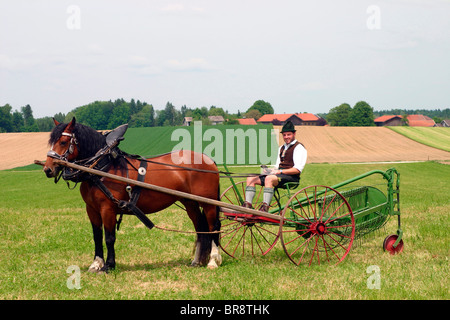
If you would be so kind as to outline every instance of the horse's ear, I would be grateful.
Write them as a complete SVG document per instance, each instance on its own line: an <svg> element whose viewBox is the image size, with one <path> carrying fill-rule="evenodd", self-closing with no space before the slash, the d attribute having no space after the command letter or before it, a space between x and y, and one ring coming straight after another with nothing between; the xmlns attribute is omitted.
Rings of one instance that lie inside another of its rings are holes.
<svg viewBox="0 0 450 320"><path fill-rule="evenodd" d="M76 121L75 117L73 117L73 118L69 123L67 127L74 129L73 128L75 127Z"/></svg>
<svg viewBox="0 0 450 320"><path fill-rule="evenodd" d="M56 127L57 126L60 124L55 118L54 118L53 117L53 121Z"/></svg>

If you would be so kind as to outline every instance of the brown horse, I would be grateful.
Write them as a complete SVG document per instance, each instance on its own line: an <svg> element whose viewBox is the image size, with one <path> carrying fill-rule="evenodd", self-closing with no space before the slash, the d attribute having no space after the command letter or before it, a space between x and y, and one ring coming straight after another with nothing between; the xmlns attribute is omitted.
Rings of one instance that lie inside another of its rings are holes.
<svg viewBox="0 0 450 320"><path fill-rule="evenodd" d="M162 155L151 159L146 170L140 168L142 161L118 150L121 156L111 157L111 164L104 167L103 171L137 180L142 171L146 172L144 182L188 193L215 200L219 200L219 175L215 163L205 155L186 150ZM195 255L191 265L195 266L207 264L209 268L218 267L222 261L219 250L219 234L212 231L220 231L220 225L218 207L146 189L142 189L135 206L145 214L153 213L164 209L178 201L182 203L194 225L197 235ZM116 238L115 233L117 221L117 215L123 213L115 201L99 188L94 176L86 175L81 184L80 189L82 197L86 204L86 210L92 225L95 248L94 261L88 270L94 272L107 271L115 268L115 255L114 246ZM56 126L51 133L49 143L51 149L47 155L44 171L48 177L57 177L64 168L55 164L54 159L61 159L71 162L92 158L100 150L106 146L106 139L104 135L91 128L76 122L74 117L69 124L60 123L54 120ZM130 201L131 195L126 184L113 179L101 178L103 184L114 198L123 203ZM105 263L103 249L103 228L105 232L105 240L107 251L107 258ZM172 166L175 160L177 166ZM200 170L207 170L206 174ZM185 168L180 168L180 163Z"/></svg>

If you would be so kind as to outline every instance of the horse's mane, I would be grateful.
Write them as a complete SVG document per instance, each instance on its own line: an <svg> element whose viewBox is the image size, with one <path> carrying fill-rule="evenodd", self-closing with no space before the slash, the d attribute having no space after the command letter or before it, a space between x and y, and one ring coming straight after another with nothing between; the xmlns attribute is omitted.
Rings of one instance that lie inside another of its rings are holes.
<svg viewBox="0 0 450 320"><path fill-rule="evenodd" d="M102 148L106 145L106 140L105 136L93 129L89 127L79 123L75 123L75 126L73 132L80 146L78 159L85 159L93 156ZM49 141L49 145L52 145L58 141L68 124L66 123L60 123L52 130Z"/></svg>

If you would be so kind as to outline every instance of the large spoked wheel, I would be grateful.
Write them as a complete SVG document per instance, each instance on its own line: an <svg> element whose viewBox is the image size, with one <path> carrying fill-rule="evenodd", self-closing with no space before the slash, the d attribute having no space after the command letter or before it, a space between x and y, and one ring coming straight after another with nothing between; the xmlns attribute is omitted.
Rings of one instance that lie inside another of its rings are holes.
<svg viewBox="0 0 450 320"><path fill-rule="evenodd" d="M236 258L248 255L265 255L271 250L278 240L279 233L279 222L277 221L251 214L236 212L222 208L220 213L221 229L221 235L220 244L223 251L231 257ZM236 189L232 185L224 191L221 196L221 201L223 202L241 206L245 198L245 193L246 183L243 181L236 183ZM252 204L253 208L258 209L263 200L263 188L257 186L256 194ZM276 201L272 201L271 208L275 205Z"/></svg>
<svg viewBox="0 0 450 320"><path fill-rule="evenodd" d="M282 213L282 219L280 223L280 238L284 249L287 255L292 262L297 265L311 265L315 263L329 262L336 264L344 260L351 248L355 234L355 222L352 210L346 199L337 191L332 188L324 186L311 186L302 189L293 195L289 200Z"/></svg>

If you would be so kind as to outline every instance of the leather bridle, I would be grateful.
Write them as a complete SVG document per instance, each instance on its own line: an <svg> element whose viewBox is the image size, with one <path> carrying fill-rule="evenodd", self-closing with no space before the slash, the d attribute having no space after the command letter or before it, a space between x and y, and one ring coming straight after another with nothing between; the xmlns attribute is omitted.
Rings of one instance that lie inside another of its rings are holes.
<svg viewBox="0 0 450 320"><path fill-rule="evenodd" d="M78 143L78 142L74 134L72 133L63 132L61 136L66 136L71 137L69 144L69 146L65 153L62 155L59 154L53 150L54 146L53 144L51 150L48 151L47 156L56 159L64 161L67 161L68 156L69 156L74 153L75 147L77 147Z"/></svg>

